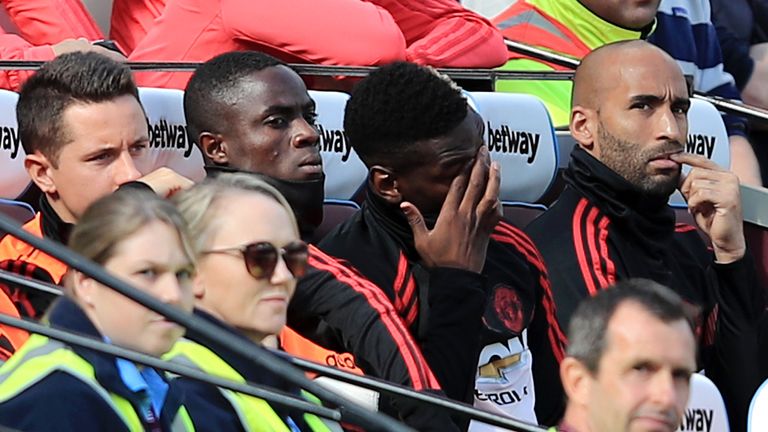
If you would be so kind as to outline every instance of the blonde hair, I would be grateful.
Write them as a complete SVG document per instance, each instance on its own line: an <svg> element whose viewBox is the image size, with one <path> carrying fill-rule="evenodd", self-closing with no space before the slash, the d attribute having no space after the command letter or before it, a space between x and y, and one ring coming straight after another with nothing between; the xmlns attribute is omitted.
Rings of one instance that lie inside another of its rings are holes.
<svg viewBox="0 0 768 432"><path fill-rule="evenodd" d="M94 202L84 213L70 235L68 245L72 250L103 266L113 256L120 243L153 221L161 221L177 231L184 254L194 264L196 256L190 246L188 228L184 219L172 203L159 197L152 191L134 188L125 188L117 191Z"/></svg>
<svg viewBox="0 0 768 432"><path fill-rule="evenodd" d="M198 255L205 249L221 218L217 217L221 198L234 193L256 193L272 199L285 209L288 215L288 219L295 232L298 234L298 226L291 206L279 191L271 185L255 175L243 173L224 173L195 185L191 188L176 194L172 199L189 226L193 248Z"/></svg>

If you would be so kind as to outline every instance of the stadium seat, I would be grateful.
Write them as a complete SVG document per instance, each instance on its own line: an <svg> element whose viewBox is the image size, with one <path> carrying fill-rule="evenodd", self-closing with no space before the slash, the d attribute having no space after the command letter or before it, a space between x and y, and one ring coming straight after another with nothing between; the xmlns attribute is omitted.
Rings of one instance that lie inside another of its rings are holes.
<svg viewBox="0 0 768 432"><path fill-rule="evenodd" d="M548 112L542 102L534 96L519 94L487 92L469 92L468 96L485 122L484 139L489 148L492 159L500 163L502 176L500 192L500 199L503 204L505 218L519 226L523 226L547 208L543 205L531 206L544 196L552 184L557 174L559 154L559 148Z"/></svg>
<svg viewBox="0 0 768 432"><path fill-rule="evenodd" d="M162 167L167 167L196 182L205 178L204 164L201 152L189 138L186 131L186 123L183 107L183 91L174 89L140 88L139 95L147 116L149 124L150 148L148 162L150 171Z"/></svg>
<svg viewBox="0 0 768 432"><path fill-rule="evenodd" d="M325 182L325 198L333 200L351 200L367 177L367 170L365 166L350 146L343 129L344 108L349 97L346 93L330 91L321 91L309 90L310 95L316 104L318 130L320 134L320 148L326 177Z"/></svg>
<svg viewBox="0 0 768 432"><path fill-rule="evenodd" d="M728 137L721 115L711 103L697 99L692 99L690 109L688 113L688 123L689 127L686 148L687 152L704 156L725 168L730 168L730 153ZM676 208L686 209L687 205L678 190L670 198L670 205ZM690 166L683 166L683 173L690 172Z"/></svg>
<svg viewBox="0 0 768 432"><path fill-rule="evenodd" d="M748 413L748 432L762 432L768 430L768 379L757 390L751 402Z"/></svg>
<svg viewBox="0 0 768 432"><path fill-rule="evenodd" d="M35 211L29 204L19 201L4 199L0 198L0 214L10 218L16 221L21 225L22 225L35 217ZM3 237L7 233L3 230L0 230L0 237Z"/></svg>
<svg viewBox="0 0 768 432"><path fill-rule="evenodd" d="M349 200L342 200L326 199L324 203L323 212L323 223L315 230L313 242L318 242L334 228L339 224L343 222L360 209L358 204Z"/></svg>
<svg viewBox="0 0 768 432"><path fill-rule="evenodd" d="M0 89L0 198L13 199L17 198L26 190L30 183L30 179L24 167L25 153L19 140L15 110L18 97L17 93Z"/></svg>
<svg viewBox="0 0 768 432"><path fill-rule="evenodd" d="M727 413L722 396L713 382L707 377L701 374L696 373L692 375L690 385L690 397L682 419L681 425L678 431L708 431L729 432L730 430Z"/></svg>

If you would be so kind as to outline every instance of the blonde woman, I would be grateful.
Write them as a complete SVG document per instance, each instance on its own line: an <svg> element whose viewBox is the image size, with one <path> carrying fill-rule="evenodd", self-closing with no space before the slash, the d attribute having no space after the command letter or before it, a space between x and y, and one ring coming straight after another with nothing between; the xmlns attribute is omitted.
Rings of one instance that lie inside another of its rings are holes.
<svg viewBox="0 0 768 432"><path fill-rule="evenodd" d="M174 199L180 211L189 224L198 263L198 272L195 283L203 294L196 302L197 314L220 327L232 330L254 343L276 347L276 336L285 324L288 304L295 290L297 279L305 273L308 257L307 245L301 240L292 209L280 193L262 180L247 174L221 174L178 194ZM182 378L191 415L197 429L223 431L326 431L330 427L313 415L274 409L262 400ZM189 334L188 340L180 342L168 356L173 359L193 365L206 372L240 381L268 385L296 394L301 392L255 365L241 360L230 352L214 352L195 342L195 334Z"/></svg>
<svg viewBox="0 0 768 432"><path fill-rule="evenodd" d="M0 425L26 431L173 431L194 430L182 402L181 389L167 379L162 372L107 355L34 335L0 370ZM85 212L70 236L69 246L75 251L101 265L110 272L168 304L190 312L193 306L194 257L188 244L186 224L173 205L150 192L131 188L119 191L96 202ZM50 325L97 338L150 355L161 356L183 335L184 329L79 272L73 270L68 274L66 295L53 304L47 315Z"/></svg>

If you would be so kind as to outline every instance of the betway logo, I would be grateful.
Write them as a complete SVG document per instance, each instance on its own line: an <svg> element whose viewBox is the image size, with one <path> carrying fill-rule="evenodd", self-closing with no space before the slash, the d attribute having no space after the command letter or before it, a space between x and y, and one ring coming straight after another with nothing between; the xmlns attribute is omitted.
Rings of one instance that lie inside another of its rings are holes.
<svg viewBox="0 0 768 432"><path fill-rule="evenodd" d="M149 139L151 148L168 149L175 149L182 150L184 158L188 158L191 154L194 144L188 139L186 126L182 124L173 124L162 118L157 124L149 124Z"/></svg>
<svg viewBox="0 0 768 432"><path fill-rule="evenodd" d="M709 432L711 431L712 423L714 414L712 409L687 409L680 425L679 431L686 431Z"/></svg>
<svg viewBox="0 0 768 432"><path fill-rule="evenodd" d="M19 152L20 145L20 141L17 129L5 126L1 126L0 129L0 147L2 151L6 151L10 153L10 159L15 159Z"/></svg>
<svg viewBox="0 0 768 432"><path fill-rule="evenodd" d="M330 129L326 129L321 125L317 125L320 136L320 151L325 152L330 152L342 154L341 161L346 162L349 158L351 147L345 134L342 130Z"/></svg>
<svg viewBox="0 0 768 432"><path fill-rule="evenodd" d="M498 128L493 128L491 123L487 122L487 139L489 151L504 154L519 154L527 157L527 163L532 164L536 157L539 146L540 138L540 134L523 131L510 130L509 126L503 124Z"/></svg>
<svg viewBox="0 0 768 432"><path fill-rule="evenodd" d="M708 157L706 158L711 159L716 141L716 136L708 136L700 134L689 134L686 146L686 152Z"/></svg>

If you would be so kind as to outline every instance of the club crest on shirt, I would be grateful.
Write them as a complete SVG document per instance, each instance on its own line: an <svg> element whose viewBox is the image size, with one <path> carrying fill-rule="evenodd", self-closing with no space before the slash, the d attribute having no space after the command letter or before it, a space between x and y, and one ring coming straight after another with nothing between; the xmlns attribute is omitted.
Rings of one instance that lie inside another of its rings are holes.
<svg viewBox="0 0 768 432"><path fill-rule="evenodd" d="M511 332L517 335L521 334L530 320L531 312L530 307L525 306L519 294L516 290L505 284L498 284L492 288L492 295L486 313L485 320L487 325L494 330L507 332Z"/></svg>

